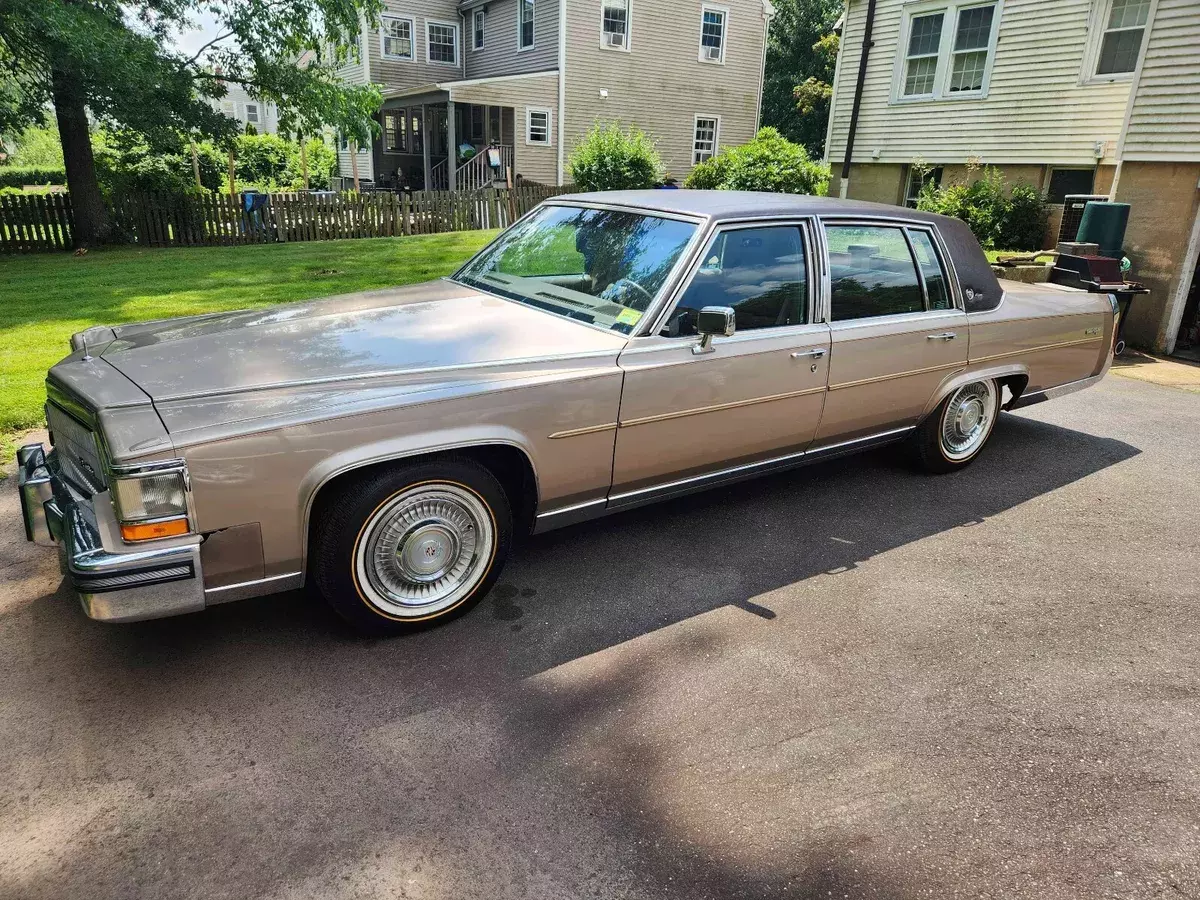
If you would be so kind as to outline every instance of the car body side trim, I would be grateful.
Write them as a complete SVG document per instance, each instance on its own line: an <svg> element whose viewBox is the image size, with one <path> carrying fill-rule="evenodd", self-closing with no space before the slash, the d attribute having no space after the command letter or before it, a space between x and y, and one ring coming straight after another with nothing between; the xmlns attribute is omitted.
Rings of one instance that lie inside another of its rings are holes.
<svg viewBox="0 0 1200 900"><path fill-rule="evenodd" d="M708 406L676 411L638 418L619 421L619 427L623 428L714 412L794 398L824 392L827 387L821 386L802 390L753 398Z"/></svg>
<svg viewBox="0 0 1200 900"><path fill-rule="evenodd" d="M1105 373L1097 375L1049 388L1023 394L1005 406L1007 410L1017 409L1065 396L1090 387L1101 381Z"/></svg>
<svg viewBox="0 0 1200 900"><path fill-rule="evenodd" d="M1090 337L1082 339L1078 339L1033 347L987 356L977 357L969 360L969 365L1018 356L1025 354L1086 344L1098 344L1103 342L1103 337Z"/></svg>
<svg viewBox="0 0 1200 900"><path fill-rule="evenodd" d="M299 588L303 583L303 572L291 572L280 575L222 586L204 589L205 604L210 605L224 603Z"/></svg>
<svg viewBox="0 0 1200 900"><path fill-rule="evenodd" d="M945 364L895 373L847 382L842 382L830 385L829 390L836 390L860 386L912 376L946 370L965 367L965 363L959 362L953 362Z"/></svg>
<svg viewBox="0 0 1200 900"><path fill-rule="evenodd" d="M548 435L548 439L555 440L597 433L614 430L619 426L617 422L602 424L557 432Z"/></svg>

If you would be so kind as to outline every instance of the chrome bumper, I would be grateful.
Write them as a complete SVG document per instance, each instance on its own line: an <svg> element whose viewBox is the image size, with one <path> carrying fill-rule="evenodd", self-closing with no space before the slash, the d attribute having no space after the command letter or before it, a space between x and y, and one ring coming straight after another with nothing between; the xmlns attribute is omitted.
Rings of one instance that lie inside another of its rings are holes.
<svg viewBox="0 0 1200 900"><path fill-rule="evenodd" d="M18 450L18 486L27 538L37 544L58 546L61 568L90 618L113 622L126 622L157 618L202 610L205 606L198 537L192 542L137 548L106 549L93 500L74 491L59 474L41 444L31 444Z"/></svg>

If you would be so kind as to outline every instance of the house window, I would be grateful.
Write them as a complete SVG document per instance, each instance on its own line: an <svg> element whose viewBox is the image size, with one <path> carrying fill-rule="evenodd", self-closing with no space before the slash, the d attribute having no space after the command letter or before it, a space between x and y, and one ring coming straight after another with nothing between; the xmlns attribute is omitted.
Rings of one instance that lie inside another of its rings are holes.
<svg viewBox="0 0 1200 900"><path fill-rule="evenodd" d="M1065 202L1065 197L1069 195L1088 195L1093 193L1095 170L1090 168L1054 168L1051 173L1047 188L1047 202L1053 204L1061 204Z"/></svg>
<svg viewBox="0 0 1200 900"><path fill-rule="evenodd" d="M470 108L470 138L472 142L481 143L485 141L486 117L487 106L473 105Z"/></svg>
<svg viewBox="0 0 1200 900"><path fill-rule="evenodd" d="M693 165L701 163L713 157L717 152L719 129L719 117L696 116L694 130Z"/></svg>
<svg viewBox="0 0 1200 900"><path fill-rule="evenodd" d="M381 32L381 55L387 59L411 61L414 59L413 39L414 23L412 19L389 16L383 16Z"/></svg>
<svg viewBox="0 0 1200 900"><path fill-rule="evenodd" d="M934 99L986 95L998 32L997 3L976 3L965 2L932 9L926 8L905 14L903 37L897 59L894 95L897 99Z"/></svg>
<svg viewBox="0 0 1200 900"><path fill-rule="evenodd" d="M259 124L260 120L259 115L259 106L255 103L245 103L245 110L246 122L252 124Z"/></svg>
<svg viewBox="0 0 1200 900"><path fill-rule="evenodd" d="M407 141L406 127L407 117L404 109L383 112L384 152L405 152Z"/></svg>
<svg viewBox="0 0 1200 900"><path fill-rule="evenodd" d="M411 152L419 154L423 152L423 119L421 110L418 108L411 110L410 116Z"/></svg>
<svg viewBox="0 0 1200 900"><path fill-rule="evenodd" d="M700 61L723 63L724 59L727 13L724 8L706 5L702 9L702 23L700 45Z"/></svg>
<svg viewBox="0 0 1200 900"><path fill-rule="evenodd" d="M485 45L485 34L486 12L480 8L473 13L473 39L472 50L482 50Z"/></svg>
<svg viewBox="0 0 1200 900"><path fill-rule="evenodd" d="M454 24L427 21L426 25L427 35L427 57L429 62L457 66L458 26Z"/></svg>
<svg viewBox="0 0 1200 900"><path fill-rule="evenodd" d="M221 109L223 114L231 118L236 118L236 105L234 101L223 101L221 104Z"/></svg>
<svg viewBox="0 0 1200 900"><path fill-rule="evenodd" d="M534 45L534 28L535 6L534 0L518 0L519 6L518 14L519 18L518 24L519 28L518 50L531 49Z"/></svg>
<svg viewBox="0 0 1200 900"><path fill-rule="evenodd" d="M1108 75L1132 73L1136 69L1151 4L1150 0L1111 0L1107 11L1096 70L1096 75Z"/></svg>
<svg viewBox="0 0 1200 900"><path fill-rule="evenodd" d="M532 145L551 145L551 113L550 109L534 108L527 108L527 134L526 143Z"/></svg>
<svg viewBox="0 0 1200 900"><path fill-rule="evenodd" d="M911 17L905 66L903 97L928 96L933 95L944 19L944 11Z"/></svg>
<svg viewBox="0 0 1200 900"><path fill-rule="evenodd" d="M349 140L347 135L343 133L339 133L339 146L341 151L349 151Z"/></svg>
<svg viewBox="0 0 1200 900"><path fill-rule="evenodd" d="M932 184L935 188L941 185L943 174L943 167L924 168L914 165L908 167L904 203L905 207L916 208L922 191L926 185Z"/></svg>
<svg viewBox="0 0 1200 900"><path fill-rule="evenodd" d="M629 41L629 0L602 0L602 37L601 46L605 48L620 49L628 49Z"/></svg>
<svg viewBox="0 0 1200 900"><path fill-rule="evenodd" d="M995 6L989 5L959 10L951 62L950 93L982 91L989 53Z"/></svg>

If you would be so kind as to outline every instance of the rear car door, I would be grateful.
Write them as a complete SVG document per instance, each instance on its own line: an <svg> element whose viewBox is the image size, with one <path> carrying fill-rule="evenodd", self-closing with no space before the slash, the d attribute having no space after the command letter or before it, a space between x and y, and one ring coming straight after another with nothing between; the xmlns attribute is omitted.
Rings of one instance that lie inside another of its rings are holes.
<svg viewBox="0 0 1200 900"><path fill-rule="evenodd" d="M615 453L612 504L671 482L802 451L811 443L819 423L826 387L829 335L827 325L814 323L817 274L812 226L807 220L723 225L710 238L691 275L657 323L654 335L635 339L618 360L625 373ZM705 306L729 306L735 311L736 331L731 337L715 337L708 352L697 352L696 313Z"/></svg>
<svg viewBox="0 0 1200 900"><path fill-rule="evenodd" d="M825 245L825 283L832 342L829 375L829 391L814 448L822 447L913 426L942 382L966 365L968 357L967 316L957 303L944 253L932 228L927 225L884 220L825 220L820 233Z"/></svg>

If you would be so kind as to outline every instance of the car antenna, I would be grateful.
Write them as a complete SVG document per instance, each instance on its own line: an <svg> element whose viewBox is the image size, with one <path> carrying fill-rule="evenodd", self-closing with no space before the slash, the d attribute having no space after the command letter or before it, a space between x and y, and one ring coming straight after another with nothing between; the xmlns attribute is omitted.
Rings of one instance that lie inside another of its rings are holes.
<svg viewBox="0 0 1200 900"><path fill-rule="evenodd" d="M90 354L87 344L86 333L82 337L82 347L84 354L82 358L83 361L89 361L93 359L93 358Z"/></svg>

